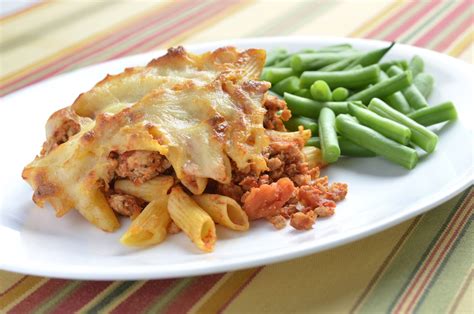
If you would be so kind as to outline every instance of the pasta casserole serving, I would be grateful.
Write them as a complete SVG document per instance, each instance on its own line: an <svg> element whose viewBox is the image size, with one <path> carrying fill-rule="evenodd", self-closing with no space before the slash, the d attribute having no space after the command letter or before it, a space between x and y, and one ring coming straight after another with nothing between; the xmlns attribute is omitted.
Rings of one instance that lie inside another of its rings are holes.
<svg viewBox="0 0 474 314"><path fill-rule="evenodd" d="M215 223L234 230L243 231L249 229L249 220L265 218L277 228L285 228L287 219L295 229L311 229L316 217L332 216L337 202L346 196L347 185L339 183L328 184L327 177L319 177L319 167L323 165L319 149L304 146L312 131L301 128L295 132L286 132L283 122L292 117L284 101L267 93L271 83L259 80L265 61L265 50L256 49L240 51L232 47L225 47L199 55L188 53L181 47L169 49L166 55L153 60L145 67L128 68L118 75L109 76L78 97L73 104L54 113L46 123L46 140L39 156L24 168L22 176L34 188L33 201L42 208L47 201L55 210L58 217L65 215L70 209L75 209L90 222L104 231L115 231L119 226L118 215L131 217L132 223L121 239L122 244L136 246L147 246L161 243L168 234L183 231L202 251L212 251L216 240Z"/></svg>

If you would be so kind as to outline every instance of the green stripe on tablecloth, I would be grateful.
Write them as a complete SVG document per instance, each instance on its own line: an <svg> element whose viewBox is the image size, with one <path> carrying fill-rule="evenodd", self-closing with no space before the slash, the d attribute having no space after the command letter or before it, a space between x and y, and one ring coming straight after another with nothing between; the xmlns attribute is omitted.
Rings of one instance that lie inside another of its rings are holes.
<svg viewBox="0 0 474 314"><path fill-rule="evenodd" d="M426 30L443 18L443 13L448 12L452 6L453 6L457 3L453 1L447 1L445 4L435 9L433 13L429 14L425 21L423 23L412 29L404 36L400 36L397 42L408 43L416 36L425 34L422 31Z"/></svg>
<svg viewBox="0 0 474 314"><path fill-rule="evenodd" d="M439 33L438 32L437 36L426 45L426 48L431 49L444 40L447 36L451 35L452 31L456 29L456 27L460 26L465 20L469 18L472 20L471 16L473 8L471 5L468 9L463 12L458 16L445 28ZM473 25L472 23L471 26Z"/></svg>
<svg viewBox="0 0 474 314"><path fill-rule="evenodd" d="M35 313L49 313L57 304L74 291L80 286L81 282L82 281L69 281L67 286L54 295L51 296L51 298L47 299L40 305L35 309Z"/></svg>
<svg viewBox="0 0 474 314"><path fill-rule="evenodd" d="M150 306L146 311L148 313L158 313L161 311L175 298L194 280L196 280L199 278L195 278L191 277L192 278L186 278L182 279L178 282L170 289Z"/></svg>
<svg viewBox="0 0 474 314"><path fill-rule="evenodd" d="M116 287L109 293L105 296L95 305L90 309L86 312L89 313L97 313L109 304L115 299L118 298L129 289L133 287L133 285L137 284L139 281L127 281L129 282L124 282L120 284Z"/></svg>
<svg viewBox="0 0 474 314"><path fill-rule="evenodd" d="M375 313L386 312L390 309L401 294L428 253L430 248L436 243L436 241L443 231L443 226L447 225L464 199L468 195L469 189L467 191L457 196L433 210L428 214L423 216L417 227L405 243L405 244L375 285L360 308L360 313Z"/></svg>
<svg viewBox="0 0 474 314"><path fill-rule="evenodd" d="M413 311L423 313L447 312L449 306L459 288L465 280L467 274L469 274L469 270L472 266L472 262L474 243L474 226L472 223L472 214L470 220L466 225L457 238L453 248L450 253L443 262L442 269L438 272L431 285L427 288L427 292L423 296L418 305Z"/></svg>

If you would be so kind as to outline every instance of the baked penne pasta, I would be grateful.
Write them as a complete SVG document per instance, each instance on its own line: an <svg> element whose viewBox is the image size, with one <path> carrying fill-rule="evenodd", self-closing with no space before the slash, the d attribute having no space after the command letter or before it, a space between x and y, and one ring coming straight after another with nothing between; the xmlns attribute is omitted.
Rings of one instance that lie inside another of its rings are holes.
<svg viewBox="0 0 474 314"><path fill-rule="evenodd" d="M155 178L138 185L135 184L129 180L117 180L114 185L114 189L121 192L135 196L148 202L161 198L167 195L168 191L172 187L174 183L174 179L170 176L162 176Z"/></svg>
<svg viewBox="0 0 474 314"><path fill-rule="evenodd" d="M168 196L164 195L164 196L150 202L143 210L140 214L131 224L129 228L123 236L121 237L120 242L125 245L132 246L141 246L139 247L154 245L161 243L166 238L167 232L167 228L171 220L167 207L168 201Z"/></svg>
<svg viewBox="0 0 474 314"><path fill-rule="evenodd" d="M244 231L249 229L249 221L247 215L239 204L234 200L226 196L215 194L194 195L193 198L198 204L202 208L211 216L214 221L230 229L240 231Z"/></svg>
<svg viewBox="0 0 474 314"><path fill-rule="evenodd" d="M172 188L168 201L168 210L171 218L179 228L181 228L184 232L195 244L198 248L206 252L214 251L213 250L216 239L216 232L214 222L209 214L205 211L188 195L178 186Z"/></svg>

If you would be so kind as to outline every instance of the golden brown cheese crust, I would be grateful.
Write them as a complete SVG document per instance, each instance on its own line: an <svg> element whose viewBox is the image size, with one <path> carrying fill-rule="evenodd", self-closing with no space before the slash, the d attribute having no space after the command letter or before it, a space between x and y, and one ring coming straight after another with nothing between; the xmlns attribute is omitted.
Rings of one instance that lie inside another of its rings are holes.
<svg viewBox="0 0 474 314"><path fill-rule="evenodd" d="M75 208L88 220L103 230L112 231L119 227L119 223L103 192L112 178L116 164L109 157L111 152L121 154L131 151L146 151L157 152L167 158L180 182L196 195L203 192L209 179L228 184L231 179L231 160L240 168L251 166L258 173L267 169L262 151L270 143L263 127L265 110L262 106L264 96L270 85L266 82L257 81L265 60L264 50L251 49L241 52L231 47L226 47L201 55L188 54L182 47L168 50L166 55L151 62L145 67L127 69L121 74L108 76L89 91L79 96L72 106L52 115L49 122L48 141L55 142L55 134L60 134L66 142L48 146L44 153L24 168L23 177L35 190L33 200L41 207L48 201L56 210L58 216L65 214L70 208ZM76 123L70 132L67 124L71 121Z"/></svg>

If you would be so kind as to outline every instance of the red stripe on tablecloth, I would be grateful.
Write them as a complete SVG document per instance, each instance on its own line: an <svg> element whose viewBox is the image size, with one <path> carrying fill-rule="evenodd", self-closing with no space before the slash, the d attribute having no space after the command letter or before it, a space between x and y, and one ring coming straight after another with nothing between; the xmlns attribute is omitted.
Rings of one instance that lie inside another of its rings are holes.
<svg viewBox="0 0 474 314"><path fill-rule="evenodd" d="M392 16L373 30L368 34L363 37L368 38L369 38L373 37L377 35L381 32L387 27L391 24L393 23L407 12L417 5L417 1L414 1L408 5L401 10L396 14Z"/></svg>
<svg viewBox="0 0 474 314"><path fill-rule="evenodd" d="M438 23L429 31L415 42L414 45L420 46L424 46L428 44L431 40L459 15L465 10L469 8L470 4L470 1L462 1L459 6Z"/></svg>
<svg viewBox="0 0 474 314"><path fill-rule="evenodd" d="M446 36L447 37L438 44L433 49L441 52L448 48L459 36L463 34L464 30L466 30L473 26L473 12L471 9L471 12L467 18L456 28L450 33Z"/></svg>
<svg viewBox="0 0 474 314"><path fill-rule="evenodd" d="M237 298L240 294L250 283L264 267L259 267L248 279L235 293L235 294L231 296L227 302L219 309L218 313L222 313L228 306L230 304Z"/></svg>
<svg viewBox="0 0 474 314"><path fill-rule="evenodd" d="M122 31L100 39L89 44L79 50L77 50L63 57L36 69L2 86L2 88L7 88L17 83L26 77L31 76L39 72L46 70L52 70L59 64L63 64L65 61L69 65L75 62L81 61L91 56L120 43L146 28L154 25L159 20L163 18L169 18L170 15L179 13L191 7L196 2L186 1L182 5L175 7L170 7L156 15L152 15L151 18L145 19L140 23L126 28ZM46 73L29 84L42 80L52 75L50 71Z"/></svg>
<svg viewBox="0 0 474 314"><path fill-rule="evenodd" d="M72 313L80 310L93 299L113 283L112 281L87 281L82 283L79 287L60 302L51 312L51 314L57 314Z"/></svg>
<svg viewBox="0 0 474 314"><path fill-rule="evenodd" d="M156 37L156 33L144 39L138 43L110 57L110 59L121 57L127 55L131 51L145 43L153 40L155 46L171 38L180 33L183 29L192 27L204 19L235 2L227 1L222 1L217 4L213 6L209 9L204 11L204 14L200 14L203 12L197 12L189 17L184 23L178 25L178 27L170 26L163 30L161 36Z"/></svg>
<svg viewBox="0 0 474 314"><path fill-rule="evenodd" d="M418 300L418 298L428 283L432 278L433 274L438 270L438 267L446 256L446 254L450 248L451 248L459 233L464 226L471 215L471 214L468 210L455 231L449 239L447 245L442 249L441 253L436 260L434 265L433 265L428 273L428 276L425 277L421 285L415 293L415 295L412 299L408 306L408 310L409 312ZM433 251L430 257L435 256Z"/></svg>
<svg viewBox="0 0 474 314"><path fill-rule="evenodd" d="M423 274L424 273L443 243L445 238L447 237L450 229L461 218L461 222L453 233L447 244L445 246L429 272L429 276L428 276L423 280L422 284L415 293L415 295L412 300L408 306L408 308L411 308L433 273L442 260L444 255L451 246L459 232L471 214L468 209L465 215L461 217L464 207L460 207L445 229L445 231L441 237L438 240L435 246L431 251L426 261L425 261L408 288L405 290L404 295L394 310L394 312L400 312L400 310L407 298L413 294L413 290ZM468 199L465 200L466 207L474 196L474 194L471 194Z"/></svg>
<svg viewBox="0 0 474 314"><path fill-rule="evenodd" d="M186 288L183 292L172 301L170 303L167 307L164 313L168 314L185 313L189 311L193 305L214 286L225 274L216 274L212 275L202 276L195 279L193 283Z"/></svg>
<svg viewBox="0 0 474 314"><path fill-rule="evenodd" d="M121 313L140 313L146 310L146 308L167 291L178 279L166 279L164 280L154 280L146 282L144 285L134 292L124 300L110 313L120 314Z"/></svg>
<svg viewBox="0 0 474 314"><path fill-rule="evenodd" d="M391 33L384 37L385 40L389 41L393 41L397 40L399 36L408 30L417 22L426 15L430 12L436 7L441 4L441 1L430 1L426 6L421 9L414 15L399 27L397 28Z"/></svg>
<svg viewBox="0 0 474 314"><path fill-rule="evenodd" d="M68 283L68 280L51 279L42 285L35 291L19 303L8 312L11 313L21 313L34 312L35 308L38 306L49 297L54 295L58 291Z"/></svg>

